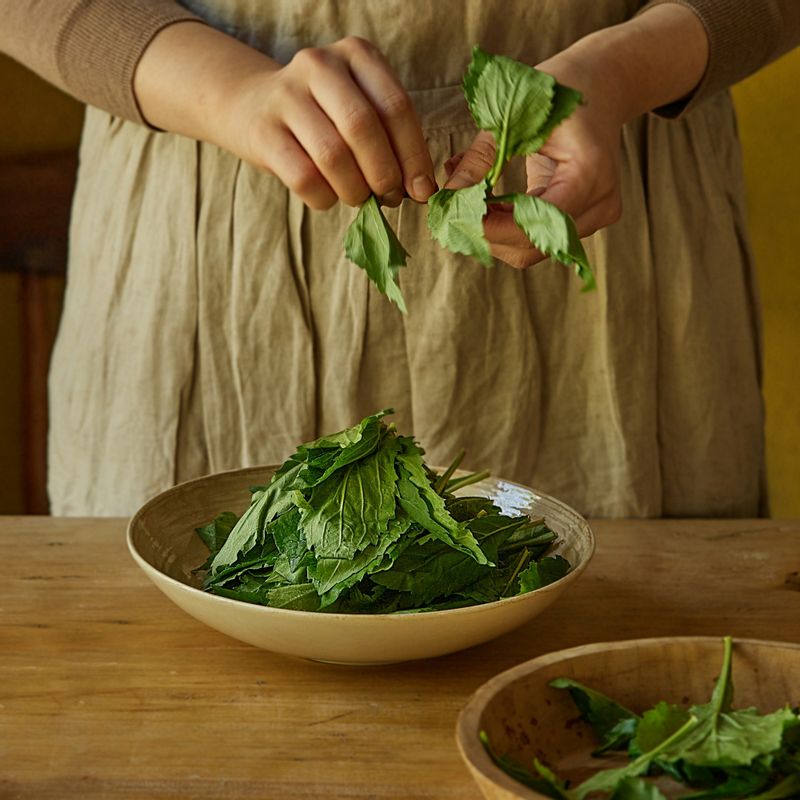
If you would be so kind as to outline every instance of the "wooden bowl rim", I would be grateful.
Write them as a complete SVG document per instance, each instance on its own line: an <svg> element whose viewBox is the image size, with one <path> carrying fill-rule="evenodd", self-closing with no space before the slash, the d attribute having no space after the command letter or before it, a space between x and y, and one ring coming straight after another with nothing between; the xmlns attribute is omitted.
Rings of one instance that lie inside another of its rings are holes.
<svg viewBox="0 0 800 800"><path fill-rule="evenodd" d="M478 737L480 717L488 703L501 689L519 678L556 663L583 656L622 650L670 645L713 644L721 648L723 636L668 636L593 643L547 653L508 669L489 679L474 692L459 714L456 725L455 737L460 754L465 763L490 783L514 794L522 800L540 800L547 797L513 779L492 761ZM733 637L734 645L746 645L757 648L779 648L793 650L800 656L800 643Z"/></svg>
<svg viewBox="0 0 800 800"><path fill-rule="evenodd" d="M277 470L280 465L259 465L212 473L182 482L152 497L137 510L129 521L126 532L126 539L129 552L140 568L147 574L151 572L157 574L160 580L165 581L180 590L198 594L215 602L239 608L244 605L252 609L250 613L319 619L321 612L315 612L260 606L205 592L168 575L149 562L138 550L133 540L133 532L140 519L154 506L192 485L219 476L231 476L238 473L243 476L268 470ZM489 613L501 605L505 608L512 604L527 602L534 595L539 597L552 592L561 593L582 574L594 556L597 542L592 528L584 517L564 502L530 487L502 478L496 480L522 487L532 492L538 497L559 506L570 515L574 515L583 524L588 535L588 550L585 558L564 576L553 583L528 593L491 602L454 609L426 612L424 617L440 619L445 615L456 618L462 618L473 614ZM391 620L393 625L414 624L407 621L420 618L419 614L366 614L326 613L324 618L332 620L348 620L351 624L364 625L377 618Z"/></svg>

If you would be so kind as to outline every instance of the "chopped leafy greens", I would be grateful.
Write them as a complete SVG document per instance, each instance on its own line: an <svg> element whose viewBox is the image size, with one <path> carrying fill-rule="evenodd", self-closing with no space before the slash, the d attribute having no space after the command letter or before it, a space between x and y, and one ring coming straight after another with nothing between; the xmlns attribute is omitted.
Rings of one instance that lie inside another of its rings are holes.
<svg viewBox="0 0 800 800"><path fill-rule="evenodd" d="M490 54L476 46L463 81L463 91L476 126L493 134L496 145L495 160L485 180L475 185L459 189L441 189L428 199L428 226L432 236L441 246L453 252L472 256L486 266L492 266L490 246L484 234L483 223L489 202L513 203L515 222L537 249L554 260L574 268L586 291L595 288L594 276L570 215L540 198L520 193L495 197L492 192L506 165L513 157L533 154L541 148L558 125L571 115L582 101L582 93L560 84L550 75L504 56ZM407 254L384 217L374 194L361 207L345 235L345 255L363 269L376 286L405 313L406 307L396 279L400 267L405 265Z"/></svg>
<svg viewBox="0 0 800 800"><path fill-rule="evenodd" d="M733 643L729 636L723 640L723 664L709 702L686 709L662 700L639 716L604 695L569 678L557 678L549 684L555 688L568 690L581 716L595 731L600 743L592 755L599 756L611 750L627 750L630 761L624 766L600 770L574 787L537 759L533 761L531 769L495 752L485 732L480 731L480 738L493 762L513 778L551 797L576 800L603 795L611 800L664 800L664 795L648 777L664 777L692 789L691 793L682 795L683 800L704 800L714 798L751 798L759 800L778 800L800 796L800 711L787 707L762 715L754 708L734 709L731 673Z"/></svg>
<svg viewBox="0 0 800 800"><path fill-rule="evenodd" d="M487 498L456 495L455 491L486 477L487 473L453 476L463 453L440 475L424 464L423 451L411 437L400 436L384 419L391 409L369 416L353 427L299 446L266 486L253 488L249 507L240 518L227 511L196 531L210 551L203 588L224 597L286 609L350 613L406 613L454 608L523 594L557 581L569 571L569 563L559 555L546 555L556 537L542 519L506 516Z"/></svg>

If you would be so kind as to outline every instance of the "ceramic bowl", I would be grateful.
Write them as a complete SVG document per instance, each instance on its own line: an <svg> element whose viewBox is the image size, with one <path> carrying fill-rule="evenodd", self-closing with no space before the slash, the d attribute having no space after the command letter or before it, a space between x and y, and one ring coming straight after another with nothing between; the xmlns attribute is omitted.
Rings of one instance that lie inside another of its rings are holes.
<svg viewBox="0 0 800 800"><path fill-rule="evenodd" d="M569 677L602 692L639 714L662 699L686 706L707 702L719 673L723 650L722 638L700 637L677 637L588 645L544 655L497 675L477 690L459 716L455 735L462 756L487 800L537 799L545 796L514 780L492 762L479 739L479 732L484 729L495 752L530 768L535 757L576 784L606 765L590 756L597 742L591 727L581 721L568 692L550 687L547 683L557 677ZM734 640L732 671L735 707L756 706L763 714L800 701L800 645L752 640Z"/></svg>
<svg viewBox="0 0 800 800"><path fill-rule="evenodd" d="M244 642L279 653L328 662L356 664L378 664L433 657L470 647L504 634L541 613L579 578L594 551L594 537L585 519L565 504L520 485L497 479L488 479L465 489L469 494L488 496L504 511L543 516L559 538L554 550L569 560L573 569L559 581L524 595L473 607L416 614L344 614L309 612L263 607L200 591L200 578L191 572L206 560L208 552L194 531L225 509L241 513L249 502L248 486L265 484L276 467L255 467L212 475L180 484L151 499L132 517L127 531L130 553L152 582L183 610L207 625Z"/></svg>

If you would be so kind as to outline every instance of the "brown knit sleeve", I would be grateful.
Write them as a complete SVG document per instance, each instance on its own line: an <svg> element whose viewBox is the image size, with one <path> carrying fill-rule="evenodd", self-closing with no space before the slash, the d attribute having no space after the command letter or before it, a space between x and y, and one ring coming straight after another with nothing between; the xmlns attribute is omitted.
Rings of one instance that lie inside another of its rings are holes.
<svg viewBox="0 0 800 800"><path fill-rule="evenodd" d="M655 6L665 3L677 3L694 11L704 25L709 41L709 60L706 71L699 85L687 98L655 110L661 116L678 117L712 94L741 80L800 44L800 0L651 0L637 12L642 13Z"/></svg>
<svg viewBox="0 0 800 800"><path fill-rule="evenodd" d="M168 25L185 20L201 20L172 0L0 0L0 49L58 87L82 101L106 110L118 116L145 124L133 92L133 75L142 54L155 35Z"/></svg>

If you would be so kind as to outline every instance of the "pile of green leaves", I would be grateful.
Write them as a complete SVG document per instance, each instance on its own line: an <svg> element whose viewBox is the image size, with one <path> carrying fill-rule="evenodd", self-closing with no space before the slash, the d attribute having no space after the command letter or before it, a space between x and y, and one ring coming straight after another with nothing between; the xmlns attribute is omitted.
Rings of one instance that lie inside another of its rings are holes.
<svg viewBox="0 0 800 800"><path fill-rule="evenodd" d="M787 706L768 714L760 714L756 708L734 709L731 675L732 640L724 638L723 665L711 697L707 703L686 708L662 701L639 716L603 694L567 678L555 679L550 685L569 692L583 719L592 726L599 740L596 756L618 751L627 752L629 759L627 765L601 770L574 788L538 760L534 761L534 772L493 751L484 731L481 738L492 759L514 778L548 796L568 800L582 800L589 796L609 796L618 800L664 800L664 795L646 776L672 780L678 788L688 785L693 791L680 796L694 800L713 798L756 798L760 800L800 797L800 712Z"/></svg>
<svg viewBox="0 0 800 800"><path fill-rule="evenodd" d="M423 452L411 437L400 436L384 419L391 409L367 417L354 427L300 446L280 468L267 486L253 488L251 503L240 519L228 511L197 531L209 549L204 589L237 600L288 609L353 613L386 613L448 609L492 601L537 589L562 577L570 569L566 559L545 555L556 537L542 519L504 515L487 498L458 496L453 492L488 476L485 472L454 478L460 457L440 475L423 463Z"/></svg>
<svg viewBox="0 0 800 800"><path fill-rule="evenodd" d="M514 157L531 155L541 148L557 125L570 116L583 99L579 91L558 84L552 76L509 58L490 54L476 46L462 85L471 114L478 127L493 134L497 146L494 164L485 179L476 185L461 189L441 189L428 200L428 225L434 239L447 250L475 257L486 266L492 266L490 247L483 230L483 221L490 203L513 204L513 219L535 247L544 254L574 269L584 284L584 291L594 288L594 277L571 216L545 200L523 193L494 196L493 190L507 162ZM405 313L406 307L397 280L399 269L406 264L407 253L386 220L375 197L371 196L361 207L345 236L345 252L348 258L363 269L378 288Z"/></svg>

